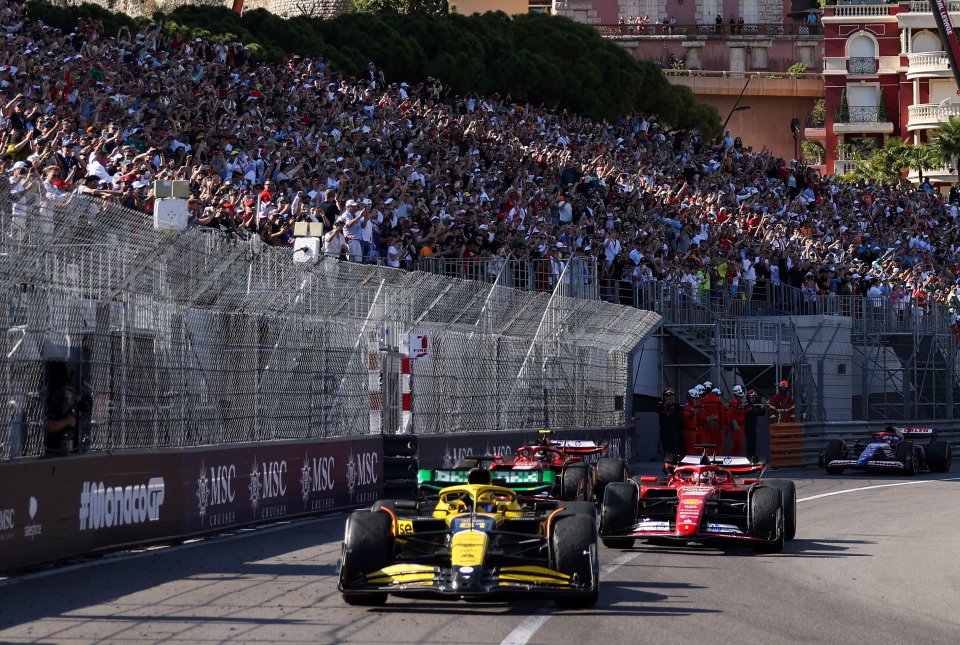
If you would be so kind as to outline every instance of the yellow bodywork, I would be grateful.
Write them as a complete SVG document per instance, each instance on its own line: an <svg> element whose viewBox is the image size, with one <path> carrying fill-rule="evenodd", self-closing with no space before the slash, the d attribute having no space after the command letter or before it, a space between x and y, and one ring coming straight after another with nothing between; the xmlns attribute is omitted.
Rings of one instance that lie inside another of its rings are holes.
<svg viewBox="0 0 960 645"><path fill-rule="evenodd" d="M466 484L446 488L441 491L432 516L436 519L444 519L448 521L454 516L472 511L475 507L477 513L494 517L499 525L501 520L509 518L521 518L524 514L514 491L505 487L483 484Z"/></svg>
<svg viewBox="0 0 960 645"><path fill-rule="evenodd" d="M450 547L451 551L451 565L455 567L468 566L478 567L482 566L489 539L486 533L474 530L464 530L452 535Z"/></svg>

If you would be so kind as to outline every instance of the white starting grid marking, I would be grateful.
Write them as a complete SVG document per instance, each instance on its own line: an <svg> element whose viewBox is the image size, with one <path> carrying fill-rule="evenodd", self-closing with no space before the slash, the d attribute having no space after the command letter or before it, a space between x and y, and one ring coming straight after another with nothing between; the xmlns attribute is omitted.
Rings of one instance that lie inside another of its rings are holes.
<svg viewBox="0 0 960 645"><path fill-rule="evenodd" d="M527 645L538 630L551 618L551 614L545 613L537 613L526 618L501 641L501 645ZM812 501L829 497L846 494L890 487L935 483L946 481L960 481L960 478L943 478L945 479L911 481L867 486L819 494L797 499L797 503ZM640 552L634 552L621 555L601 568L601 575L610 575L620 567L639 557Z"/></svg>

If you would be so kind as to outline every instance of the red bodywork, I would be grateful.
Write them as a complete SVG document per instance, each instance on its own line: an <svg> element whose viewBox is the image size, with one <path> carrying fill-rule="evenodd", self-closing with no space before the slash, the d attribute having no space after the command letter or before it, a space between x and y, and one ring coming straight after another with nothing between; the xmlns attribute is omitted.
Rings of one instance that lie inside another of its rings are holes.
<svg viewBox="0 0 960 645"><path fill-rule="evenodd" d="M589 442L562 442L555 442L519 447L512 458L506 459L501 456L492 465L492 469L498 469L555 470L559 472L563 467L572 463L585 462L590 456L599 457L607 451L607 447Z"/></svg>
<svg viewBox="0 0 960 645"><path fill-rule="evenodd" d="M783 542L782 508L769 510L764 523L755 523L751 516L752 496L762 487L757 485L765 466L741 457L702 457L688 456L678 463L666 463L667 478L646 476L633 479L634 489L619 485L613 498L605 498L599 534L609 546L628 546L637 538L650 538L682 542L739 541L765 545Z"/></svg>

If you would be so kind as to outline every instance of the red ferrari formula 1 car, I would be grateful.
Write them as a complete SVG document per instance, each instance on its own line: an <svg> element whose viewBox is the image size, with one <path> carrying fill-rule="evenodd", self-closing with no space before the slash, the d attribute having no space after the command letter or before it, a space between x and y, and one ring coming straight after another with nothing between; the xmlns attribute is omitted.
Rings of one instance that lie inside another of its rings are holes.
<svg viewBox="0 0 960 645"><path fill-rule="evenodd" d="M452 469L421 470L418 474L419 485L422 496L429 498L445 486L466 481L470 469L479 461L488 462L494 483L514 490L522 501L570 500L601 501L605 485L614 482L624 482L630 477L625 459L606 457L607 445L590 440L550 440L550 431L540 431L540 442L519 447L514 455L507 457L497 455L464 458Z"/></svg>
<svg viewBox="0 0 960 645"><path fill-rule="evenodd" d="M796 530L796 489L793 481L782 479L761 479L765 465L743 457L703 456L668 461L665 465L666 477L644 476L622 483L610 483L604 493L599 533L603 544L612 548L631 548L637 538L659 542L696 543L738 542L752 545L757 552L781 552L785 541L794 538Z"/></svg>

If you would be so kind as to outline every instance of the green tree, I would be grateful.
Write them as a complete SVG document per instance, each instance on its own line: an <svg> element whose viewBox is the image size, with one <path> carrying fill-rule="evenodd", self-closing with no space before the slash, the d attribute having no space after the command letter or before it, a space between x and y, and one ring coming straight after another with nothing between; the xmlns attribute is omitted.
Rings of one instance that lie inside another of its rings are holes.
<svg viewBox="0 0 960 645"><path fill-rule="evenodd" d="M823 128L825 124L825 98L817 98L815 101L808 118L808 122L811 127Z"/></svg>
<svg viewBox="0 0 960 645"><path fill-rule="evenodd" d="M932 135L932 144L936 150L940 153L943 159L949 159L953 160L954 166L957 170L957 178L960 183L960 163L958 163L958 156L960 156L960 117L955 116L951 116L947 122L941 122L939 129Z"/></svg>
<svg viewBox="0 0 960 645"><path fill-rule="evenodd" d="M448 0L352 0L353 10L359 13L439 15L449 13Z"/></svg>
<svg viewBox="0 0 960 645"><path fill-rule="evenodd" d="M869 181L880 181L895 184L903 184L903 172L910 167L909 155L911 146L906 145L899 137L888 140L871 158L857 162L852 175L857 179Z"/></svg>
<svg viewBox="0 0 960 645"><path fill-rule="evenodd" d="M848 123L850 119L849 107L846 90L844 89L841 94L841 99L839 111L839 121L843 123Z"/></svg>
<svg viewBox="0 0 960 645"><path fill-rule="evenodd" d="M881 86L879 93L878 104L877 121L882 123L888 121L884 90Z"/></svg>
<svg viewBox="0 0 960 645"><path fill-rule="evenodd" d="M931 170L939 167L943 162L943 154L937 147L929 144L921 144L917 145L909 146L907 157L909 168L918 170L919 176L919 181L923 183L925 170Z"/></svg>

